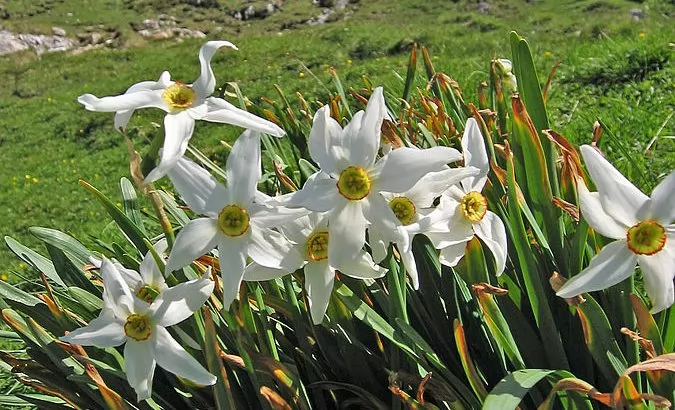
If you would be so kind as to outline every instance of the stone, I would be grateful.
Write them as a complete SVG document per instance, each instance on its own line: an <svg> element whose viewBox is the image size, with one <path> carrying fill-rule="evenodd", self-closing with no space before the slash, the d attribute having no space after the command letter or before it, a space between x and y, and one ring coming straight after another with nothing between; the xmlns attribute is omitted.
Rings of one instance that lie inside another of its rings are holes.
<svg viewBox="0 0 675 410"><path fill-rule="evenodd" d="M65 37L67 33L66 32L63 28L58 27L54 26L53 28L52 26L52 32L54 36L63 37Z"/></svg>

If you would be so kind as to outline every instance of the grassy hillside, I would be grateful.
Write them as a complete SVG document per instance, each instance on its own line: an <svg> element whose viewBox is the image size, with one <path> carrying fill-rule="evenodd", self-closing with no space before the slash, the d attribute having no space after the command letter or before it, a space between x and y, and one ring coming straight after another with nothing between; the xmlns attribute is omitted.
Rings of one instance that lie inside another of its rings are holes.
<svg viewBox="0 0 675 410"><path fill-rule="evenodd" d="M177 17L180 26L204 31L209 39L227 39L238 45L241 51L219 51L212 63L220 85L234 81L253 102L265 97L278 100L275 83L291 98L300 90L308 101L322 101L332 89L329 68L334 67L346 85L360 89L364 75L374 84L384 84L390 98L401 93L410 44L417 42L429 49L437 69L456 79L470 98L480 82L486 79L489 60L494 56L509 57L508 32L515 29L530 41L543 83L557 60L561 62L547 97L556 130L576 141L589 141L593 122L601 118L614 133L611 154L625 173L648 190L662 173L675 168L674 121L675 93L673 54L675 4L661 1L638 2L619 0L548 1L491 0L488 13L481 13L475 1L360 0L331 15L327 24L308 26L305 21L323 12L309 0L286 0L281 10L262 20L239 21L231 15L249 3L262 8L267 2L226 1L100 0L0 0L1 27L14 32L50 33L54 25L65 29L71 36L91 26L120 33L120 48L102 48L77 55L22 52L0 58L0 140L0 208L4 213L0 232L29 245L35 244L26 228L34 225L47 226L66 231L88 244L90 234L106 232L108 221L95 200L76 183L84 178L112 198L119 198L118 179L128 174L127 149L121 136L113 130L111 114L86 112L75 100L81 94L111 95L123 92L131 83L157 78L160 72L169 69L174 77L190 83L198 75L197 52L204 40L148 40L135 33L132 26L162 13ZM221 163L226 155L218 141L231 139L240 132L237 128L198 123L193 144ZM130 133L140 150L157 131L163 114L144 109L133 118ZM17 274L28 273L27 267L19 265L4 246L0 251L0 273ZM629 10L639 8L644 12L639 20ZM657 141L646 151L653 138Z"/></svg>

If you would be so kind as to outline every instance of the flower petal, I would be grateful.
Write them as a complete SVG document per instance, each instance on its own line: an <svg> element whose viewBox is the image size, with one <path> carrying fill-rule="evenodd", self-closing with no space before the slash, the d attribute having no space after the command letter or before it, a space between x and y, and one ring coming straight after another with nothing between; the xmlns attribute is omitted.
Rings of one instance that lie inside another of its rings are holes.
<svg viewBox="0 0 675 410"><path fill-rule="evenodd" d="M501 275L505 268L507 256L507 238L504 223L497 215L490 211L487 211L482 220L472 226L476 234L486 245L490 250L495 260L496 270L497 276Z"/></svg>
<svg viewBox="0 0 675 410"><path fill-rule="evenodd" d="M257 116L247 111L243 110L220 98L210 97L206 99L206 112L200 116L202 120L213 122L229 124L278 137L285 135L285 131L274 123Z"/></svg>
<svg viewBox="0 0 675 410"><path fill-rule="evenodd" d="M246 129L239 137L234 144L232 149L227 159L226 168L226 173L228 184L228 190L230 194L230 201L246 208L253 200L257 188L257 184L262 175L260 147L260 134Z"/></svg>
<svg viewBox="0 0 675 410"><path fill-rule="evenodd" d="M473 176L462 180L462 186L465 192L469 192L474 191L481 192L487 180L487 176L490 168L489 162L484 140L477 122L474 118L468 118L461 143L464 156L464 162L465 166L472 166L478 168L481 173L477 176Z"/></svg>
<svg viewBox="0 0 675 410"><path fill-rule="evenodd" d="M380 144L381 130L382 123L387 111L383 95L383 90L381 86L374 89L368 103L365 112L355 114L350 123L345 129L344 136L344 142L345 148L348 153L349 162L354 165L368 169L374 164L378 149Z"/></svg>
<svg viewBox="0 0 675 410"><path fill-rule="evenodd" d="M339 194L336 184L336 181L323 172L319 172L312 175L305 183L302 189L291 195L284 204L290 207L304 207L316 212L323 212L331 210L340 203L342 203L346 200Z"/></svg>
<svg viewBox="0 0 675 410"><path fill-rule="evenodd" d="M603 236L614 239L621 239L626 237L626 233L629 227L617 221L613 217L606 213L600 201L600 194L597 192L589 192L583 180L578 178L577 188L579 200L579 207L584 218L592 228Z"/></svg>
<svg viewBox="0 0 675 410"><path fill-rule="evenodd" d="M330 116L329 106L325 105L315 112L308 143L311 158L320 166L323 171L329 174L335 174L341 170L336 167L337 160L333 157L334 153L341 153L341 150L333 151L333 147L342 147L343 130L336 120ZM346 158L340 158L338 162L345 162Z"/></svg>
<svg viewBox="0 0 675 410"><path fill-rule="evenodd" d="M92 320L87 326L73 330L66 335L59 338L63 342L87 346L96 346L101 348L118 346L124 343L126 339L123 327L124 319L116 318L112 309L108 308L104 308L98 317Z"/></svg>
<svg viewBox="0 0 675 410"><path fill-rule="evenodd" d="M251 263L245 268L244 273L243 280L248 281L265 281L274 279L282 277L292 272L290 272L284 269L272 268L261 265L255 262Z"/></svg>
<svg viewBox="0 0 675 410"><path fill-rule="evenodd" d="M326 261L321 262L315 262L309 263L304 267L305 275L305 289L307 293L309 308L313 323L317 325L322 322L327 309L334 283L334 279L335 273Z"/></svg>
<svg viewBox="0 0 675 410"><path fill-rule="evenodd" d="M169 111L165 101L162 98L163 90L145 90L122 95L99 98L91 94L84 94L78 97L78 102L82 104L88 111L105 112L113 112L153 107L161 109L168 112Z"/></svg>
<svg viewBox="0 0 675 410"><path fill-rule="evenodd" d="M651 313L656 313L671 306L675 299L675 293L673 283L673 279L675 276L675 244L675 235L670 235L667 239L666 246L659 252L649 256L643 255L638 256L638 263L643 273L644 285L648 295L652 303Z"/></svg>
<svg viewBox="0 0 675 410"><path fill-rule="evenodd" d="M342 273L351 277L359 279L372 279L379 278L385 275L387 271L387 269L375 264L369 254L364 251L360 251L356 256L350 259L341 261L339 265L335 266L331 265Z"/></svg>
<svg viewBox="0 0 675 410"><path fill-rule="evenodd" d="M104 257L101 266L101 274L103 282L103 297L105 305L112 308L117 318L125 320L128 315L134 312L134 297L129 287L114 264L108 259Z"/></svg>
<svg viewBox="0 0 675 410"><path fill-rule="evenodd" d="M165 279L156 262L151 252L147 252L142 261L139 267L139 272L142 279L143 283L155 287L159 290L163 290L166 286ZM168 248L168 246L166 239L162 239L152 246L161 258Z"/></svg>
<svg viewBox="0 0 675 410"><path fill-rule="evenodd" d="M280 233L269 229L252 227L251 232L251 241L248 248L248 253L249 257L259 264L272 268L280 268L285 270L290 273L301 267L304 263L304 257L296 251L295 246Z"/></svg>
<svg viewBox="0 0 675 410"><path fill-rule="evenodd" d="M202 386L212 385L216 382L217 378L209 372L180 345L169 333L164 327L157 327L153 345L154 355L158 365L164 369L180 377Z"/></svg>
<svg viewBox="0 0 675 410"><path fill-rule="evenodd" d="M400 193L408 190L414 186L423 176L432 171L438 171L446 164L457 160L461 158L461 154L455 149L447 147L436 147L425 149L407 148L405 147L396 149L392 151L376 163L374 168L369 173L374 182L376 190L396 193Z"/></svg>
<svg viewBox="0 0 675 410"><path fill-rule="evenodd" d="M617 221L627 226L633 226L638 222L641 209L647 202L649 198L637 188L629 181L615 168L594 148L588 145L581 145L580 150L588 171L595 184L599 194L600 201L605 212L611 216Z"/></svg>
<svg viewBox="0 0 675 410"><path fill-rule="evenodd" d="M195 120L185 111L174 114L167 114L164 119L165 137L163 148L162 148L160 161L157 167L152 170L145 178L144 183L149 184L161 178L173 167L186 151L188 143L193 133Z"/></svg>
<svg viewBox="0 0 675 410"><path fill-rule="evenodd" d="M152 391L152 385L156 364L151 342L145 341L140 342L129 338L124 349L124 365L128 383L136 392L138 402L150 398ZM155 328L153 331L159 329Z"/></svg>
<svg viewBox="0 0 675 410"><path fill-rule="evenodd" d="M422 177L411 189L402 194L413 202L418 209L432 207L435 199L452 186L469 177L476 176L481 171L477 168L473 167L462 167L458 168L449 168L441 171L431 172Z"/></svg>
<svg viewBox="0 0 675 410"><path fill-rule="evenodd" d="M193 90L195 91L199 99L203 99L211 95L215 89L216 81L210 63L213 56L218 49L222 47L228 47L237 50L237 47L233 44L227 41L210 41L202 46L199 53L199 57L201 72L200 76L192 85Z"/></svg>
<svg viewBox="0 0 675 410"><path fill-rule="evenodd" d="M329 263L333 266L338 266L351 260L360 252L365 242L366 220L362 211L362 201L347 201L344 206L335 208L329 218Z"/></svg>
<svg viewBox="0 0 675 410"><path fill-rule="evenodd" d="M210 278L210 272L205 274L202 278L184 282L162 291L150 306L149 313L153 318L154 323L160 326L166 327L174 325L181 322L189 317L204 304L212 293L214 288L214 283Z"/></svg>
<svg viewBox="0 0 675 410"><path fill-rule="evenodd" d="M457 265L464 255L466 250L466 241L464 242L456 243L452 245L440 249L439 256L439 262L444 265L449 267L453 267Z"/></svg>
<svg viewBox="0 0 675 410"><path fill-rule="evenodd" d="M227 237L219 243L218 248L221 271L221 275L223 283L223 296L225 309L229 308L230 304L234 301L238 293L245 269L249 243L249 235L248 237L233 239Z"/></svg>
<svg viewBox="0 0 675 410"><path fill-rule="evenodd" d="M181 157L171 169L167 173L169 178L177 191L185 202L195 213L207 215L213 217L217 217L223 206L231 202L226 188L221 184L207 171L186 157Z"/></svg>
<svg viewBox="0 0 675 410"><path fill-rule="evenodd" d="M650 217L653 217L661 223L665 225L671 224L675 219L675 195L673 194L675 191L675 172L673 172L656 186L652 192L650 210Z"/></svg>
<svg viewBox="0 0 675 410"><path fill-rule="evenodd" d="M406 270L407 275L410 277L412 286L414 290L419 290L419 275L417 269L416 262L411 248L406 252L401 252L401 257Z"/></svg>
<svg viewBox="0 0 675 410"><path fill-rule="evenodd" d="M249 206L249 215L251 219L251 223L262 228L274 228L283 226L288 223L304 216L311 212L307 209L303 208L289 208L282 206L267 206L254 203Z"/></svg>
<svg viewBox="0 0 675 410"><path fill-rule="evenodd" d="M145 81L135 84L128 88L125 94L129 94L135 92L151 90L163 90L171 85L171 79L168 71L164 71L160 76L159 81ZM125 129L135 110L132 109L121 111L117 111L114 120L114 126L116 130L121 130Z"/></svg>
<svg viewBox="0 0 675 410"><path fill-rule="evenodd" d="M218 228L216 220L209 218L200 218L191 221L181 229L177 237L168 259L166 266L165 272L171 272L191 264L193 260L205 254L214 249L217 244L219 239L223 237Z"/></svg>
<svg viewBox="0 0 675 410"><path fill-rule="evenodd" d="M625 241L621 240L617 240L605 246L591 261L589 266L566 282L557 292L557 296L568 298L584 293L605 289L618 283L630 276L634 271L637 261L637 256L629 250Z"/></svg>

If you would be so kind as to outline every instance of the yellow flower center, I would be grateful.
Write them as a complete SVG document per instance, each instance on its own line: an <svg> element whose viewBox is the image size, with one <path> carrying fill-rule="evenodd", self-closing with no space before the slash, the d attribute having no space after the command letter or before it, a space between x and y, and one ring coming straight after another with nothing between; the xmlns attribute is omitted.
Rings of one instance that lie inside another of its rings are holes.
<svg viewBox="0 0 675 410"><path fill-rule="evenodd" d="M472 191L465 195L460 202L460 208L464 216L473 223L480 222L486 213L487 211L487 199L480 193L476 191Z"/></svg>
<svg viewBox="0 0 675 410"><path fill-rule="evenodd" d="M371 181L366 171L362 168L354 166L349 166L341 172L337 184L337 188L342 196L349 200L360 200L364 198L369 194L371 187Z"/></svg>
<svg viewBox="0 0 675 410"><path fill-rule="evenodd" d="M128 316L124 325L124 331L127 337L129 337L137 341L144 341L148 339L151 335L152 331L150 321L148 317L144 315L138 314L132 314Z"/></svg>
<svg viewBox="0 0 675 410"><path fill-rule="evenodd" d="M634 253L640 255L652 255L659 252L664 248L666 241L666 231L664 227L655 221L651 220L643 221L629 228L626 235L628 248Z"/></svg>
<svg viewBox="0 0 675 410"><path fill-rule="evenodd" d="M193 104L196 98L196 92L190 87L180 82L176 82L164 90L162 97L169 107L170 111L175 112L187 108Z"/></svg>
<svg viewBox="0 0 675 410"><path fill-rule="evenodd" d="M401 196L393 199L389 202L390 207L396 216L403 225L407 225L411 224L414 220L416 213L416 208L414 204L411 200L406 197Z"/></svg>
<svg viewBox="0 0 675 410"><path fill-rule="evenodd" d="M139 299L143 300L148 303L152 303L160 293L158 290L148 285L144 285L144 286L140 288L136 294L136 295Z"/></svg>
<svg viewBox="0 0 675 410"><path fill-rule="evenodd" d="M307 240L306 245L307 255L310 260L317 262L328 258L328 231L319 231L312 234Z"/></svg>
<svg viewBox="0 0 675 410"><path fill-rule="evenodd" d="M233 204L231 204L223 208L220 212L218 218L218 227L223 234L232 237L237 237L243 235L249 229L250 219L247 210Z"/></svg>

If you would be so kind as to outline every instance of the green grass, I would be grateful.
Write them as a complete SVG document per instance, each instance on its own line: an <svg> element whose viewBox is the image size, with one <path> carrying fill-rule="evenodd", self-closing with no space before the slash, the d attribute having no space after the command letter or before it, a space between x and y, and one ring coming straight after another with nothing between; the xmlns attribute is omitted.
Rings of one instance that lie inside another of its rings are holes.
<svg viewBox="0 0 675 410"><path fill-rule="evenodd" d="M660 137L674 135L675 120L667 121L675 106L672 29L675 6L655 1L640 3L620 0L511 2L506 0L492 1L490 14L477 14L474 2L368 0L355 3L340 15L348 17L325 25L309 27L301 23L321 12L307 1L285 1L284 11L261 21L240 22L228 16L245 1L220 1L220 8L193 8L176 1L145 0L105 1L42 1L6 0L3 7L11 16L2 25L11 30L49 32L55 24L73 34L93 24L120 29L125 49L102 49L78 55L52 54L37 57L27 51L0 59L0 76L6 80L0 91L0 207L4 212L1 232L31 246L36 244L27 230L31 225L47 226L68 232L88 244L90 235L113 232L97 201L76 183L82 177L112 198L120 200L119 178L128 175L127 151L122 137L113 130L111 114L86 112L76 101L78 95L88 92L101 96L121 93L134 82L157 78L161 71L169 69L174 78L190 82L198 76L197 53L202 40L151 42L134 35L129 24L164 12L175 16L186 26L206 30L211 39L231 39L241 51L219 51L212 63L220 85L234 80L255 103L264 96L279 100L273 86L278 83L288 96L300 90L309 101L324 101L331 90L329 68L335 66L344 84L359 89L364 75L374 84L384 84L389 97L401 94L410 45L415 41L429 48L436 68L458 80L469 100L474 98L478 84L487 78L488 61L494 56L509 57L508 32L515 29L529 40L542 83L557 60L561 61L548 96L553 128L577 142L590 142L592 125L598 118L608 125L616 139L603 136L603 145L625 173L645 189L650 189L662 174L675 168L675 147L672 139ZM225 154L218 141L235 139L240 129L198 122L193 144L220 162ZM130 133L140 151L158 131L152 123L161 123L162 113L142 109L132 121ZM18 281L16 274L34 276L4 247L0 251L0 270ZM632 21L628 9L644 7L647 17L641 21ZM654 137L656 141L646 154L645 150Z"/></svg>

